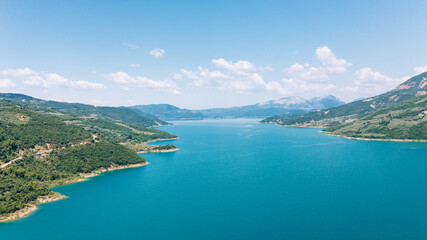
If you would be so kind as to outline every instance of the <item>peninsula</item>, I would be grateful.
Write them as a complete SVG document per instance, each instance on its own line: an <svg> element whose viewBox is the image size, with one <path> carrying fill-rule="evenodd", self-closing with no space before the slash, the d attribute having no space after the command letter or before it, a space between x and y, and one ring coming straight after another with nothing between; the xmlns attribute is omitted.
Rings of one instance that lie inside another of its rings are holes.
<svg viewBox="0 0 427 240"><path fill-rule="evenodd" d="M120 119L115 119L115 108L106 108L101 111L102 114L95 114L75 111L66 103L58 102L54 105L62 108L47 106L42 106L44 101L36 101L34 105L29 101L14 101L19 97L32 98L24 95L3 94L0 100L0 141L1 145L0 160L0 222L12 221L26 216L37 209L37 205L65 198L66 197L49 189L61 185L82 181L106 171L134 167L144 166L149 163L136 153L143 151L167 151L178 150L175 146L169 144L161 146L145 145L152 141L176 139L175 135L146 126L148 125L158 125L160 120L140 117L137 113L128 118L124 115L120 115ZM89 109L97 108L85 105ZM6 96L13 96L13 100Z"/></svg>

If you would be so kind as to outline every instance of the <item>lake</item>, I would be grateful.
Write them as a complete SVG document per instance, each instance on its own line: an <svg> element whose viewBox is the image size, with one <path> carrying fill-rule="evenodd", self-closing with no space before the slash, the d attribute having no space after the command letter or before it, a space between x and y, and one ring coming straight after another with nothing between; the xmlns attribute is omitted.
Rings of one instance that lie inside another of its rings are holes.
<svg viewBox="0 0 427 240"><path fill-rule="evenodd" d="M145 167L108 172L84 182L58 187L53 190L66 195L67 199L42 205L30 216L11 223L0 224L0 239L41 239L45 240L72 239L281 239L427 239L427 143L384 142L351 140L327 135L317 129L295 128L286 128L268 124L257 124L258 119L234 119L228 120L179 121L159 129L178 135L180 139L161 143L172 143L181 149L177 152L142 154L151 163Z"/></svg>

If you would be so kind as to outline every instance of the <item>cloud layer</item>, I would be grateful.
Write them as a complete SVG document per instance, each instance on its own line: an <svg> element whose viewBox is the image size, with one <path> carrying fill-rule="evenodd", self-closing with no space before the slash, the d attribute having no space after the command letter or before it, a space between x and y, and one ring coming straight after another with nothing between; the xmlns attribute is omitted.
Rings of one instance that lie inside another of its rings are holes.
<svg viewBox="0 0 427 240"><path fill-rule="evenodd" d="M17 85L11 80L6 78L1 78L0 81L0 89L4 90L13 88Z"/></svg>
<svg viewBox="0 0 427 240"><path fill-rule="evenodd" d="M110 73L105 75L106 78L111 81L119 84L123 90L128 90L132 87L135 86L143 88L162 90L163 91L174 94L181 94L177 87L175 83L169 80L157 81L147 78L143 76L132 76L124 72L117 72L115 73Z"/></svg>
<svg viewBox="0 0 427 240"><path fill-rule="evenodd" d="M416 74L420 74L423 73L427 71L427 65L424 66L419 67L415 67L414 69L414 71Z"/></svg>
<svg viewBox="0 0 427 240"><path fill-rule="evenodd" d="M277 81L265 81L263 77L258 73L261 69L257 68L254 64L248 61L244 61L240 60L235 62L225 60L224 58L217 58L219 59L214 59L210 62L219 70L211 70L200 66L195 70L191 70L181 69L179 73L175 74L175 78L185 78L191 80L190 85L196 87L206 87L215 88L224 91L230 91L238 93L243 93L247 94L262 91L274 92L281 94L286 94L287 92Z"/></svg>
<svg viewBox="0 0 427 240"><path fill-rule="evenodd" d="M58 74L54 73L50 73L38 72L33 70L29 68L22 68L20 69L9 69L0 71L0 75L7 76L11 78L20 79L24 85L33 87L46 88L44 89L55 87L69 88L78 89L103 89L107 87L100 83L78 80L80 81L73 81L66 78Z"/></svg>

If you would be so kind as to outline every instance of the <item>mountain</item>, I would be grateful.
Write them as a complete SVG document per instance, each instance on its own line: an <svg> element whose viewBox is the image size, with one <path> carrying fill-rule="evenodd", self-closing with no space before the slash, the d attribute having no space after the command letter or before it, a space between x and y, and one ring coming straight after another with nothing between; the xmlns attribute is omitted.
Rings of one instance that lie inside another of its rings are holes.
<svg viewBox="0 0 427 240"><path fill-rule="evenodd" d="M324 129L324 131L332 135L346 136L346 137L370 139L392 139L415 140L427 140L427 95L422 95L399 103L387 108L375 112L367 116L346 124L342 124Z"/></svg>
<svg viewBox="0 0 427 240"><path fill-rule="evenodd" d="M411 78L394 89L390 91L380 95L339 106L316 111L309 112L301 116L294 118L287 118L287 117L271 119L271 121L266 119L264 122L273 122L281 125L292 126L321 127L331 126L353 121L357 119L368 115L374 112L391 106L417 96L427 94L427 71Z"/></svg>
<svg viewBox="0 0 427 240"><path fill-rule="evenodd" d="M63 198L60 194L53 192L50 188L59 185L78 181L84 178L84 174L95 174L107 169L122 168L132 166L140 166L146 163L145 159L139 156L136 151L151 149L158 150L153 146L146 146L146 142L162 139L173 139L177 136L162 131L107 118L99 118L95 116L81 115L28 104L31 97L25 96L26 102L5 99L0 99L0 222L13 220L23 216L34 210L36 205L46 201ZM166 150L170 151L175 146L169 145ZM163 150L162 145L159 150Z"/></svg>
<svg viewBox="0 0 427 240"><path fill-rule="evenodd" d="M205 118L202 113L186 109L182 109L172 105L166 104L152 104L148 105L140 105L128 107L142 116L154 116L164 120L197 120Z"/></svg>
<svg viewBox="0 0 427 240"><path fill-rule="evenodd" d="M77 114L90 116L94 116L111 119L118 120L129 123L147 127L150 126L154 126L167 125L168 123L159 119L155 117L142 116L128 108L116 107L97 107L92 105L76 103L69 103L54 101L48 101L36 98L21 94L5 93L0 93L0 98L4 99L8 99L16 101L23 102L65 112Z"/></svg>
<svg viewBox="0 0 427 240"><path fill-rule="evenodd" d="M333 96L330 95L325 97L314 98L307 100L303 98L294 96L282 98L277 100L272 100L251 105L228 108L217 108L211 109L199 110L197 111L203 113L207 117L212 118L235 117L233 118L248 117L265 117L275 115L294 114L298 113L300 115L311 110L320 109L337 106L344 104L345 103Z"/></svg>

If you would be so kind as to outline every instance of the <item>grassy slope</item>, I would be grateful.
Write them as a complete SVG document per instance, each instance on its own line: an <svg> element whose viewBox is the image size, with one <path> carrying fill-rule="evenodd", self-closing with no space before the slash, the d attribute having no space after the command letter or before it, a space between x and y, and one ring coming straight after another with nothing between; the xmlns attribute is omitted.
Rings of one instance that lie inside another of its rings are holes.
<svg viewBox="0 0 427 240"><path fill-rule="evenodd" d="M373 139L397 139L420 140L427 140L427 95L423 95L405 101L387 108L375 112L367 116L350 123L334 126L325 129L323 130L333 135L340 135L350 137Z"/></svg>
<svg viewBox="0 0 427 240"><path fill-rule="evenodd" d="M91 105L76 103L69 103L54 101L47 101L20 94L0 93L0 98L2 98L20 102L23 102L48 108L55 110L63 111L71 113L89 116L94 116L111 119L118 120L128 123L143 126L149 127L150 126L167 125L168 123L158 119L146 116L142 116L135 112L130 109L121 107L96 107Z"/></svg>

